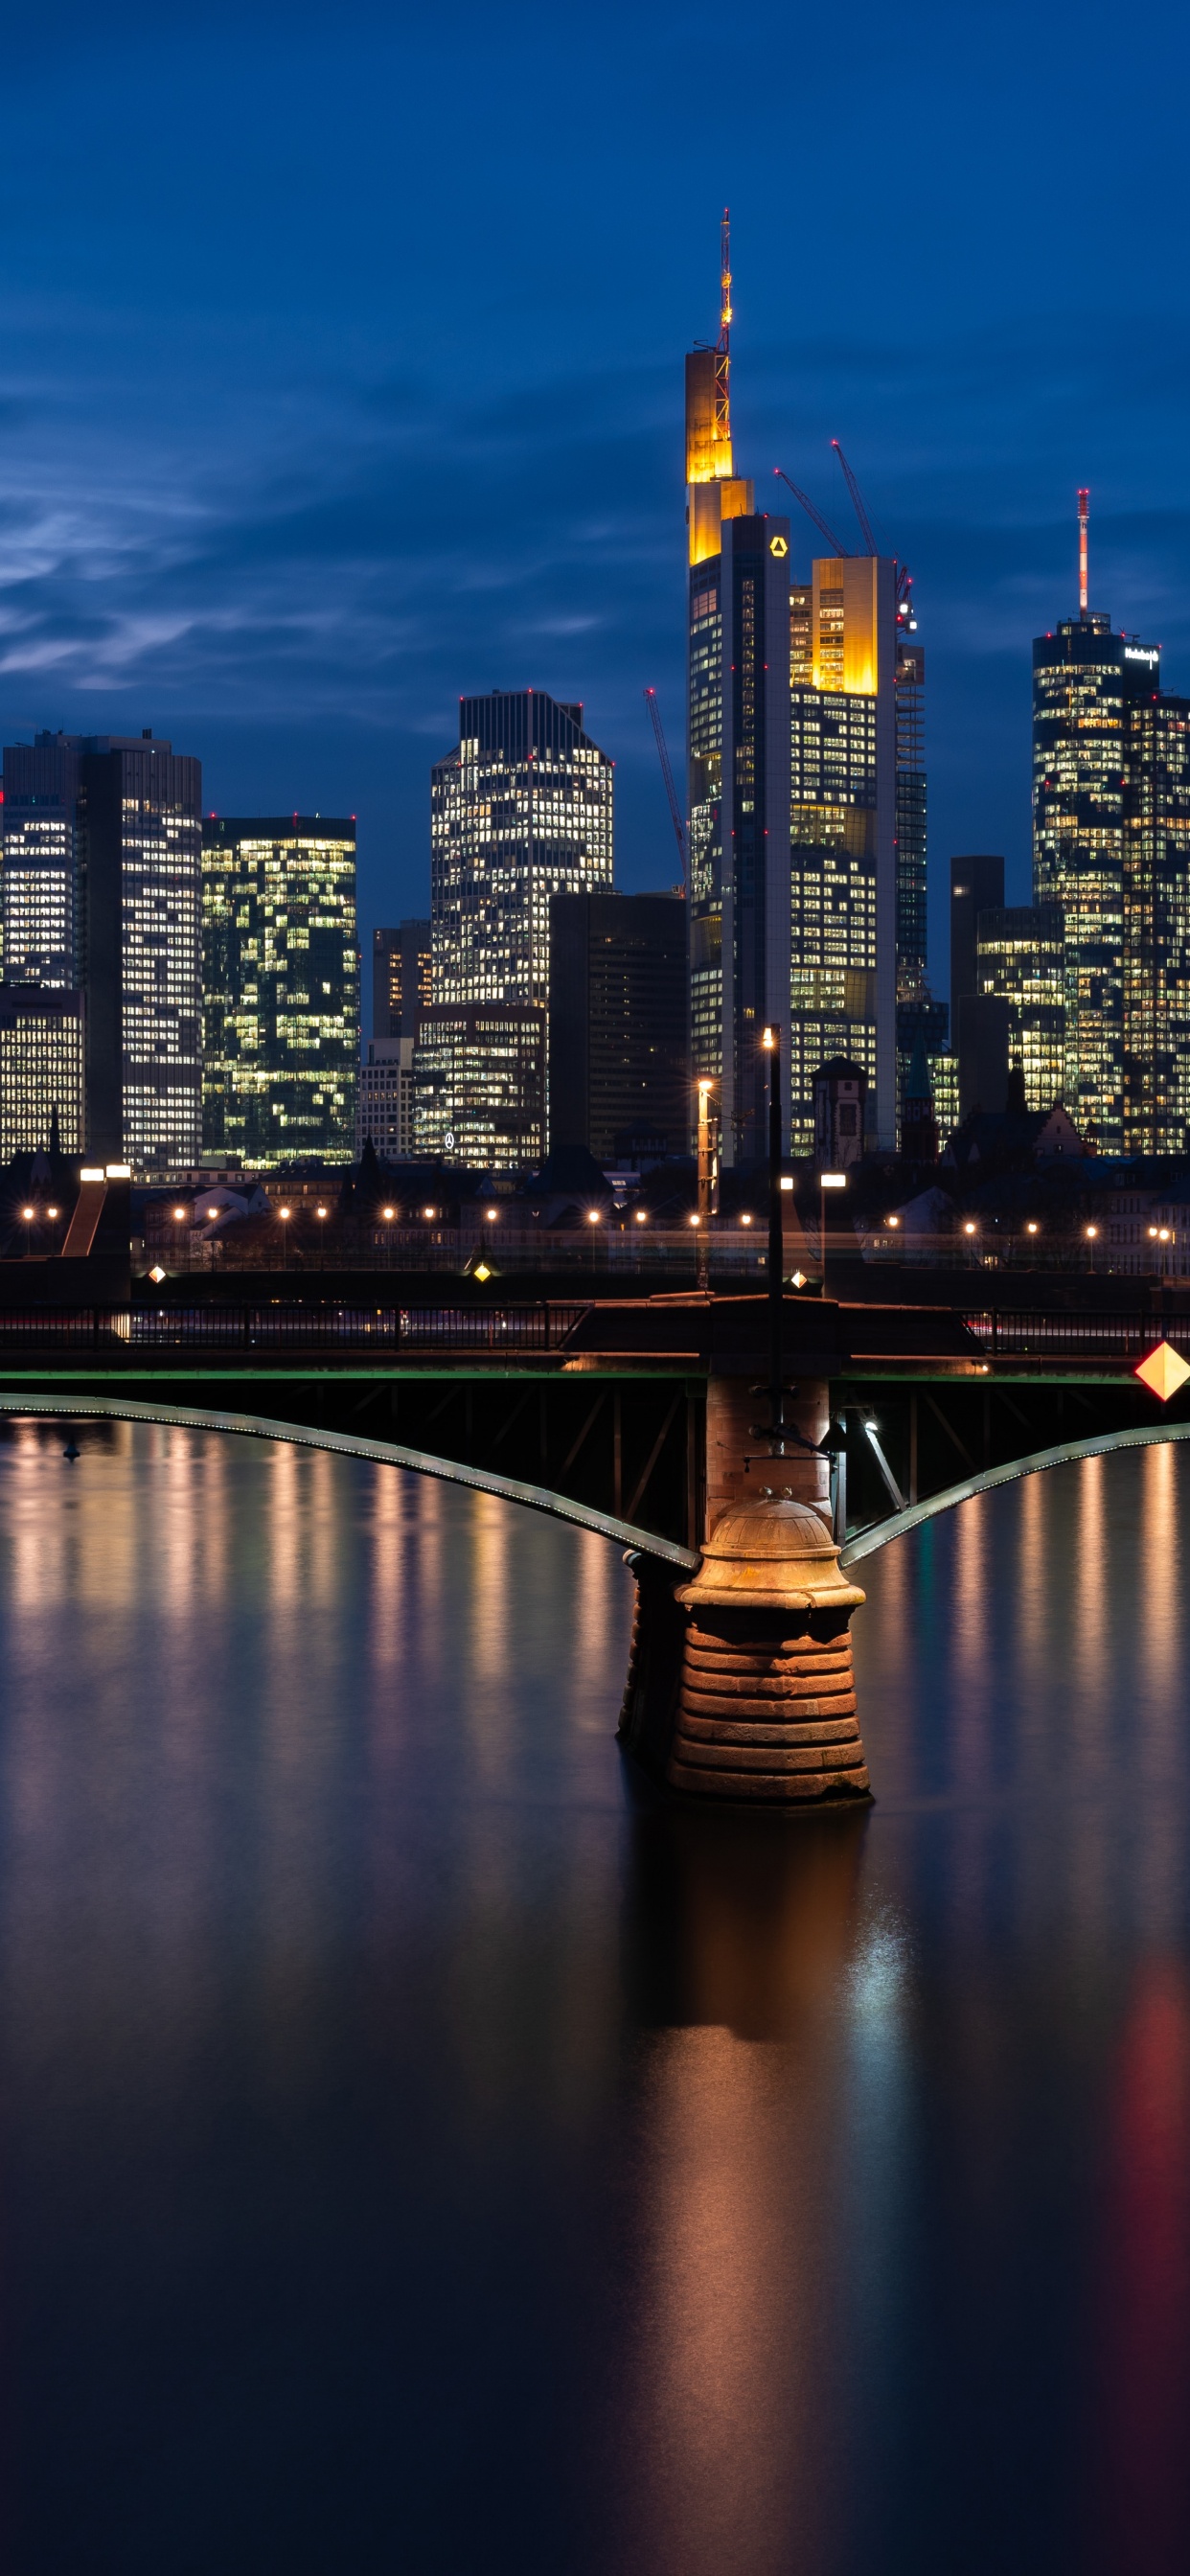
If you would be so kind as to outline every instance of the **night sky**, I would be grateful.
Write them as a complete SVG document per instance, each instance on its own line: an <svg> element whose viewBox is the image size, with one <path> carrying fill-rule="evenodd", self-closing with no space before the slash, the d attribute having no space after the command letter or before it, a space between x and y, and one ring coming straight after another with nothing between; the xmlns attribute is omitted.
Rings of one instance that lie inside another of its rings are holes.
<svg viewBox="0 0 1190 2576"><path fill-rule="evenodd" d="M359 813L362 929L428 903L428 764L452 742L460 693L531 684L586 702L589 729L617 761L617 875L626 888L672 882L675 852L640 691L656 683L676 758L682 741L682 356L716 328L718 212L733 209L735 456L764 493L781 462L847 536L846 500L828 440L838 434L862 482L881 544L911 564L927 656L933 976L945 991L945 862L952 849L1005 849L1016 899L1028 898L1030 637L1076 607L1074 487L1092 487L1092 604L1164 648L1165 685L1188 691L1186 12L1082 5L750 7L332 6L54 7L6 15L3 56L0 712L6 740L40 727L165 733L203 758L205 803L226 811ZM795 561L808 565L812 531L797 523Z"/></svg>

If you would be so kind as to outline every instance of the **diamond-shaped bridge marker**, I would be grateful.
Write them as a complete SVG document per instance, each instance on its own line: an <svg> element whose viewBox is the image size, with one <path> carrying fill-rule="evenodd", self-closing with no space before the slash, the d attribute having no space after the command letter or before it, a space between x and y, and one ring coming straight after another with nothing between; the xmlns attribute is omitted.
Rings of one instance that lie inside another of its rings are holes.
<svg viewBox="0 0 1190 2576"><path fill-rule="evenodd" d="M1164 1339L1137 1364L1134 1373L1162 1402L1168 1401L1190 1378L1190 1364Z"/></svg>

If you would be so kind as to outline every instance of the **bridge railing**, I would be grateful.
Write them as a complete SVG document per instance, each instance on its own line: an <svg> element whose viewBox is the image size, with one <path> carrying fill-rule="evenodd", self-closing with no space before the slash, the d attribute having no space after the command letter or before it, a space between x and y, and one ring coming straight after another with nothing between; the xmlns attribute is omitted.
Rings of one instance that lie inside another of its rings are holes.
<svg viewBox="0 0 1190 2576"><path fill-rule="evenodd" d="M983 1308L964 1312L962 1322L991 1357L1119 1359L1122 1363L1140 1358L1164 1337L1176 1348L1190 1349L1190 1315L1111 1313L1089 1314Z"/></svg>
<svg viewBox="0 0 1190 2576"><path fill-rule="evenodd" d="M324 1348L385 1351L445 1349L491 1353L559 1350L587 1309L586 1304L541 1303L488 1308L448 1306L374 1308L269 1304L262 1305L142 1308L0 1308L0 1352L22 1346L95 1351L207 1350L224 1352Z"/></svg>

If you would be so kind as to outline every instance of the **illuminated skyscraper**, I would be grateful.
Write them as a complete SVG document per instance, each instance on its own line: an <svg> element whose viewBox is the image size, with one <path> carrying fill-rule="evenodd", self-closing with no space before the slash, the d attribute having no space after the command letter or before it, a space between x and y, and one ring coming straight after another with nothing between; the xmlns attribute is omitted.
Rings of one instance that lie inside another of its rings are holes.
<svg viewBox="0 0 1190 2576"><path fill-rule="evenodd" d="M1124 922L1123 1063L1125 1150L1130 1154L1190 1152L1190 701L1144 687L1128 690L1123 839Z"/></svg>
<svg viewBox="0 0 1190 2576"><path fill-rule="evenodd" d="M1123 1041L1125 681L1125 638L1113 633L1106 614L1088 614L1035 641L1033 652L1033 757L1034 893L1037 904L1060 907L1064 934L1065 1065L1063 1101L1079 1129L1102 1153L1123 1148Z"/></svg>
<svg viewBox="0 0 1190 2576"><path fill-rule="evenodd" d="M482 1048L490 1037L493 1053L490 1108L509 1121L508 1136L545 1138L545 1092L530 1112L523 1084L545 1063L545 1014L548 1008L550 903L552 895L611 887L613 868L613 764L583 730L581 705L556 703L546 692L529 690L461 700L459 746L433 767L431 779L431 892L433 1008L497 1003L542 1013L540 1043L528 1044L519 1022L512 1037L485 1018L433 1022L434 1075L418 1073L415 1090L418 1150L430 1151L463 1152L456 1140L484 1134ZM449 1094L454 1067L464 1088L456 1103ZM519 1159L538 1160L545 1143L535 1143ZM510 1047L518 1065L510 1095Z"/></svg>
<svg viewBox="0 0 1190 2576"><path fill-rule="evenodd" d="M720 335L714 347L697 347L686 359L686 457L688 556L688 712L689 916L692 1071L717 1083L724 1164L759 1157L766 1149L766 1070L760 1042L765 1022L788 1026L790 989L789 798L789 523L784 517L756 514L752 482L734 475L729 402L730 262L726 215L722 237ZM782 1049L782 1075L788 1083L788 1048Z"/></svg>
<svg viewBox="0 0 1190 2576"><path fill-rule="evenodd" d="M432 942L430 921L410 918L390 928L379 928L373 931L372 964L373 1039L380 1040L415 1039L419 1013L429 1006L432 996Z"/></svg>
<svg viewBox="0 0 1190 2576"><path fill-rule="evenodd" d="M207 818L202 827L203 1003L203 1143L208 1155L238 1154L247 1162L268 1167L305 1155L348 1161L354 1149L360 1042L359 960L356 911L356 839L354 819L293 816L281 818Z"/></svg>
<svg viewBox="0 0 1190 2576"><path fill-rule="evenodd" d="M18 983L0 985L0 1163L7 1163L15 1153L47 1149L53 1141L67 1154L83 1151L83 1036L82 995L75 989Z"/></svg>
<svg viewBox="0 0 1190 2576"><path fill-rule="evenodd" d="M127 1159L139 1171L194 1165L201 1136L201 764L147 733L138 738L88 738L78 744L79 950L85 999L87 1150L98 1158Z"/></svg>
<svg viewBox="0 0 1190 2576"><path fill-rule="evenodd" d="M1008 1004L1008 1063L1022 1067L1028 1109L1049 1111L1062 1096L1065 1068L1064 957L1062 916L1059 906L1007 907L1000 905L980 910L976 920L975 989L979 996L999 998Z"/></svg>
<svg viewBox="0 0 1190 2576"><path fill-rule="evenodd" d="M6 982L68 988L76 986L77 824L79 741L61 734L40 733L31 744L7 745L3 755L3 862L0 880L4 975Z"/></svg>
<svg viewBox="0 0 1190 2576"><path fill-rule="evenodd" d="M873 1141L893 1145L896 1108L897 888L897 569L890 558L833 556L813 562L811 583L794 588L791 603L791 1145L796 1153L814 1150L813 1074L826 1059L841 1055L862 1066L869 1080L866 1110Z"/></svg>

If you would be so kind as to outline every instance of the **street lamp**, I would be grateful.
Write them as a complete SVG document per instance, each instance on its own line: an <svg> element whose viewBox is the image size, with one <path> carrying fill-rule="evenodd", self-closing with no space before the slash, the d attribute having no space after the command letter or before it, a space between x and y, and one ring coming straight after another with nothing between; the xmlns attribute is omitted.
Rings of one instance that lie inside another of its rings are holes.
<svg viewBox="0 0 1190 2576"><path fill-rule="evenodd" d="M26 1206L21 1210L26 1229L26 1258L31 1255L31 1229L36 1210L31 1206Z"/></svg>
<svg viewBox="0 0 1190 2576"><path fill-rule="evenodd" d="M287 1206L283 1206L278 1209L278 1215L282 1228L283 1254L283 1268L287 1268L287 1250L288 1238L286 1229L291 1216L291 1209Z"/></svg>
<svg viewBox="0 0 1190 2576"><path fill-rule="evenodd" d="M319 1224L320 1240L320 1270L325 1269L325 1223L328 1213L326 1205L318 1204L315 1213Z"/></svg>
<svg viewBox="0 0 1190 2576"><path fill-rule="evenodd" d="M821 1251L822 1293L825 1298L827 1292L828 1262L828 1239L825 1194L829 1191L842 1191L847 1186L845 1173L839 1172L821 1171L820 1176L820 1241Z"/></svg>

